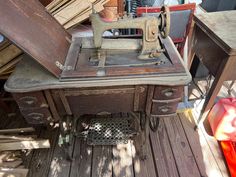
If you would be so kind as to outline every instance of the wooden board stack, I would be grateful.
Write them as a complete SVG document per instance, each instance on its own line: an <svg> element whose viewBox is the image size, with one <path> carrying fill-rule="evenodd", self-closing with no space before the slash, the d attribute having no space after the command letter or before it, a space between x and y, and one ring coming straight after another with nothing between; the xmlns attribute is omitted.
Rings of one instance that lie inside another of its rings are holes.
<svg viewBox="0 0 236 177"><path fill-rule="evenodd" d="M15 65L21 60L21 57L22 51L17 47L13 44L9 43L11 42L5 38L0 44L0 79L7 79L8 77L14 69Z"/></svg>
<svg viewBox="0 0 236 177"><path fill-rule="evenodd" d="M23 154L22 155L21 150L24 150L29 149L27 150L42 148L50 148L50 144L48 139L35 139L36 135L27 135L25 134L31 133L35 131L35 129L31 127L30 127L25 128L3 129L0 130L0 177L10 176L17 177L26 177L29 170L24 167L22 158Z"/></svg>
<svg viewBox="0 0 236 177"><path fill-rule="evenodd" d="M30 127L28 128L21 128L0 130L0 152L3 151L17 150L28 149L51 148L50 147L50 143L48 139L36 139L36 136L34 135L24 135L24 133L34 132L34 129ZM23 136L22 134L23 132Z"/></svg>
<svg viewBox="0 0 236 177"><path fill-rule="evenodd" d="M94 8L96 12L100 12L104 9L103 5L107 3L110 0L53 0L46 8L58 21L61 25L62 25L67 29L76 25L89 18L89 16L92 12L92 7Z"/></svg>
<svg viewBox="0 0 236 177"><path fill-rule="evenodd" d="M26 177L28 173L29 170L22 165L23 163L22 157L21 156L21 152L19 151L3 151L5 152L0 152L0 177L9 177L7 176L16 177Z"/></svg>

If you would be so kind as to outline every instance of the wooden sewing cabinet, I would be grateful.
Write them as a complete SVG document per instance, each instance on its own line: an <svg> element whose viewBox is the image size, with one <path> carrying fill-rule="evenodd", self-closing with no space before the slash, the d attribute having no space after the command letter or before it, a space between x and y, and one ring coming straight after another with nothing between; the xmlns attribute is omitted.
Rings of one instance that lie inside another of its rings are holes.
<svg viewBox="0 0 236 177"><path fill-rule="evenodd" d="M0 23L5 24L0 27L0 32L19 47L26 53L23 60L17 66L14 73L10 76L5 85L5 90L11 92L19 106L21 113L30 124L42 124L47 125L63 121L64 116L77 119L86 114L94 114L125 113L130 112L141 116L134 116L135 122L134 128L137 130L136 142L142 147L146 144L146 140L149 134L149 126L150 118L154 122L160 118L168 117L176 113L177 105L182 100L183 86L191 82L191 76L186 67L185 67L179 54L170 38L158 39L163 47L163 51L160 56L149 60L142 60L138 59L139 53L144 40L154 40L149 36L153 34L156 40L158 33L151 33L157 27L149 26L143 28L150 31L143 40L127 38L123 39L102 39L102 46L100 51L95 50L92 38L71 38L71 36L45 9L42 5L36 1L23 1L1 1L0 14L3 18L0 19ZM101 54L100 59L96 60L99 51ZM18 29L16 33L13 29Z"/></svg>

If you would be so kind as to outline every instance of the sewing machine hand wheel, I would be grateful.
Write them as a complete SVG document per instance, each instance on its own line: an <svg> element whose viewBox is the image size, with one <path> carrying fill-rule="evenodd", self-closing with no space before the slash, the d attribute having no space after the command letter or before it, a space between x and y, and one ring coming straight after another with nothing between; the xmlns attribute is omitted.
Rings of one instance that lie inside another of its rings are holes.
<svg viewBox="0 0 236 177"><path fill-rule="evenodd" d="M159 17L161 21L160 23L159 30L162 38L166 38L169 34L170 30L170 12L168 7L167 6L163 6L161 9L161 12Z"/></svg>

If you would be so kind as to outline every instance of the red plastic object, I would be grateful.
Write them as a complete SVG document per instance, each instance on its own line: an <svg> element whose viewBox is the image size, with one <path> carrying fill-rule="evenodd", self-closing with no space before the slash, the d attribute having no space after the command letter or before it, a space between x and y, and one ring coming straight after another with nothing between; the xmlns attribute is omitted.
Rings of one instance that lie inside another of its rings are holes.
<svg viewBox="0 0 236 177"><path fill-rule="evenodd" d="M236 141L236 98L226 98L219 100L214 106L208 115L208 119L212 130L214 135L217 140L223 141L227 140Z"/></svg>
<svg viewBox="0 0 236 177"><path fill-rule="evenodd" d="M221 141L220 143L226 160L229 171L230 171L231 177L236 177L236 142L228 141Z"/></svg>

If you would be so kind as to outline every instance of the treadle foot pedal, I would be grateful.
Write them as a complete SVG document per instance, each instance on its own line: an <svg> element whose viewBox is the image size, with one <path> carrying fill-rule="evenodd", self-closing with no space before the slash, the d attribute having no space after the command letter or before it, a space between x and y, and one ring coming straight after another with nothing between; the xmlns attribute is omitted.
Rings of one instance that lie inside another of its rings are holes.
<svg viewBox="0 0 236 177"><path fill-rule="evenodd" d="M90 145L109 145L126 144L131 137L137 134L137 131L133 129L134 120L131 118L98 118L96 119L91 119L91 122L89 128L87 139L87 143Z"/></svg>

